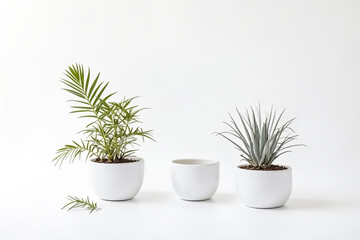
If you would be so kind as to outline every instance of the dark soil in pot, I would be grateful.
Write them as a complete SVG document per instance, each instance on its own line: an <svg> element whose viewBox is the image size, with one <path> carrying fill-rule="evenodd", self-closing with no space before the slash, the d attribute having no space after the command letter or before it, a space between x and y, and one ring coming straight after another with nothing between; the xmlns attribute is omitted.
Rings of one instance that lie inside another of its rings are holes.
<svg viewBox="0 0 360 240"><path fill-rule="evenodd" d="M113 158L112 160L106 159L102 159L98 158L92 161L95 161L93 162L104 163L110 163L108 164L115 163L124 163L137 162L140 160L132 159L122 158L118 158L116 157L115 161Z"/></svg>
<svg viewBox="0 0 360 240"><path fill-rule="evenodd" d="M277 165L270 165L270 167L265 168L261 167L257 167L250 165L241 165L237 167L240 167L238 168L249 170L267 171L273 171L282 170L286 170L287 168L288 167Z"/></svg>

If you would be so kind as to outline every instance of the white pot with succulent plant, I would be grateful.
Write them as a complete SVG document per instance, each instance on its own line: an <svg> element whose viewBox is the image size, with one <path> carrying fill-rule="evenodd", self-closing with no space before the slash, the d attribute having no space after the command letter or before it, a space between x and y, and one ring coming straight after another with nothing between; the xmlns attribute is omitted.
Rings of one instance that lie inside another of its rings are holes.
<svg viewBox="0 0 360 240"><path fill-rule="evenodd" d="M274 208L283 206L289 198L292 190L292 170L289 166L277 165L273 165L273 162L280 156L288 152L290 148L304 144L289 144L299 136L294 134L290 126L294 119L292 119L283 124L279 123L284 112L283 110L278 117L273 109L265 117L264 121L262 121L262 115L259 106L256 114L252 107L250 111L246 110L246 114L243 115L236 109L241 124L237 124L233 117L229 114L231 119L230 123L224 122L230 129L228 131L217 133L231 142L241 153L240 155L248 164L238 166L236 170L236 181L238 193L245 205L255 208Z"/></svg>
<svg viewBox="0 0 360 240"><path fill-rule="evenodd" d="M90 159L90 181L95 192L101 199L108 200L127 200L133 198L139 191L142 185L144 173L144 160L133 156L137 149L128 149L137 144L138 137L152 139L151 130L145 131L136 125L140 123L138 113L143 110L132 104L133 98L123 100L119 102L114 102L109 100L115 93L104 95L104 92L109 83L99 82L99 73L94 80L90 80L90 70L85 74L82 66L77 64L70 67L65 74L67 78L61 80L66 86L65 90L77 98L70 101L73 109L72 113L80 114L80 118L90 119L85 129L80 132L85 135L85 139L69 144L58 150L54 161L61 166L62 162L67 158L71 163L78 157L80 158L82 153L86 153L85 160Z"/></svg>

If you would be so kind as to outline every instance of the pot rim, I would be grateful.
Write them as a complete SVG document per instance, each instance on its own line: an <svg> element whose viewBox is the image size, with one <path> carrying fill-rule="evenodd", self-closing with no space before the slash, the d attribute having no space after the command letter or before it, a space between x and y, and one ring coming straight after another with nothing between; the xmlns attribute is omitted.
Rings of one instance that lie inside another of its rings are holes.
<svg viewBox="0 0 360 240"><path fill-rule="evenodd" d="M246 166L250 164L240 164L239 166L238 164L236 168L242 171L258 172L264 174L271 174L271 172L277 172L275 173L281 172L290 171L293 169L290 166L286 165L279 164L279 166L282 166L287 168L285 169L280 170L276 170L266 171L260 170L244 169L239 167L242 166Z"/></svg>
<svg viewBox="0 0 360 240"><path fill-rule="evenodd" d="M204 159L192 158L185 158L181 159L176 159L171 161L171 162L173 165L182 166L190 166L188 167L197 166L203 166L218 165L219 163L219 161L215 160Z"/></svg>
<svg viewBox="0 0 360 240"><path fill-rule="evenodd" d="M145 161L144 160L143 158L137 157L128 157L128 159L137 160L139 161L133 162L128 162L116 163L100 162L102 163L94 161L96 159L90 159L90 162L96 164L105 164L110 165L125 164L135 164L141 162Z"/></svg>

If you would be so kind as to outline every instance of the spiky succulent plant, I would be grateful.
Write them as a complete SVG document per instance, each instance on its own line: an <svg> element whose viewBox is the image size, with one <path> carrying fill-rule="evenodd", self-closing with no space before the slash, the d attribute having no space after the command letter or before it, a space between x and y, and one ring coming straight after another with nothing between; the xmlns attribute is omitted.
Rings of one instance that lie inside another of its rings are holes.
<svg viewBox="0 0 360 240"><path fill-rule="evenodd" d="M262 119L261 109L258 106L256 114L253 108L247 109L243 116L236 107L237 114L240 121L240 125L236 122L230 113L229 114L231 120L230 123L224 122L229 128L229 131L219 132L216 134L220 135L236 146L234 147L241 152L240 156L252 166L263 169L269 168L276 159L287 152L291 152L289 149L296 146L300 146L304 144L289 144L292 142L298 137L290 127L295 118L291 119L283 124L279 124L285 110L285 109L278 116L272 107L270 113L265 115L265 120Z"/></svg>

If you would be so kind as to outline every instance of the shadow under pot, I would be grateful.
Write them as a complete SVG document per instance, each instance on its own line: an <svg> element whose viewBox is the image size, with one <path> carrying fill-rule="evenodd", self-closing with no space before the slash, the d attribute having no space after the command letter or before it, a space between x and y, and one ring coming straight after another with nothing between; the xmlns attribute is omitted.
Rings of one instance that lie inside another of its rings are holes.
<svg viewBox="0 0 360 240"><path fill-rule="evenodd" d="M174 190L181 199L185 200L194 201L198 201L210 199L214 194L218 188L219 180L219 162L217 161L206 160L196 159L180 159L176 160L173 160L171 164L171 175L172 185Z"/></svg>
<svg viewBox="0 0 360 240"><path fill-rule="evenodd" d="M143 182L144 172L144 160L140 158L131 158L134 162L116 163L100 163L93 160L90 161L90 179L92 187L94 191L98 197L104 200L128 200L134 198L139 191L141 187Z"/></svg>
<svg viewBox="0 0 360 240"><path fill-rule="evenodd" d="M256 208L275 208L283 206L286 203L290 196L292 188L292 169L287 166L283 166L287 169L266 171L262 170L251 170L240 168L245 165L239 165L236 170L236 179L237 191L239 196L242 200L246 206Z"/></svg>

